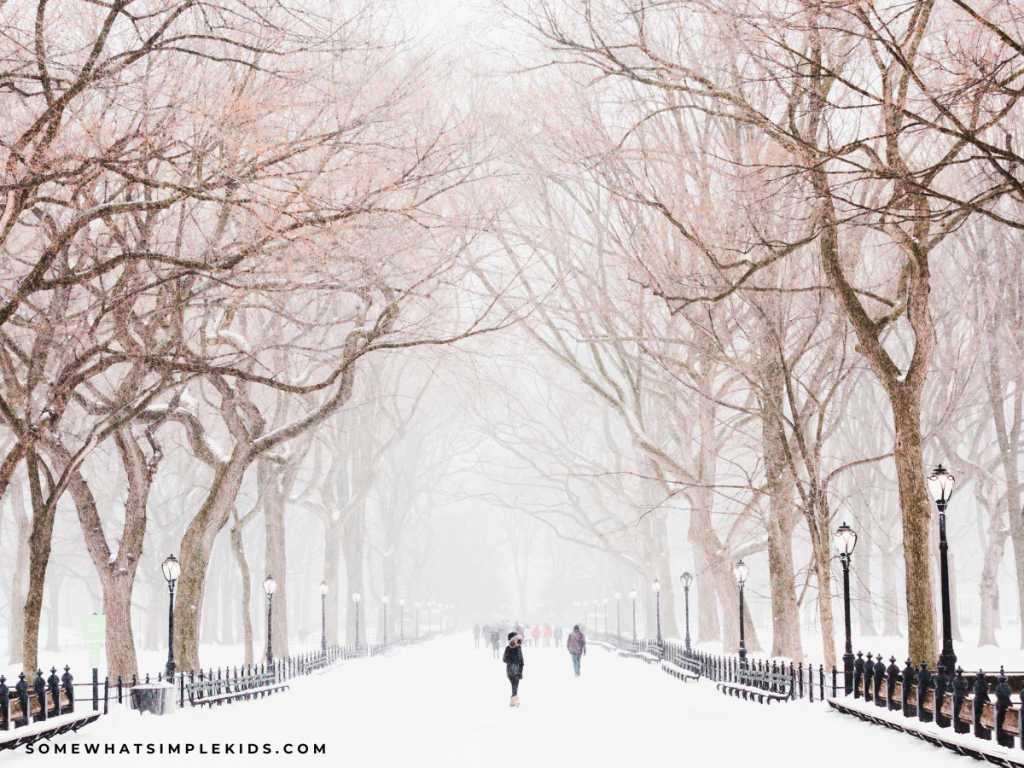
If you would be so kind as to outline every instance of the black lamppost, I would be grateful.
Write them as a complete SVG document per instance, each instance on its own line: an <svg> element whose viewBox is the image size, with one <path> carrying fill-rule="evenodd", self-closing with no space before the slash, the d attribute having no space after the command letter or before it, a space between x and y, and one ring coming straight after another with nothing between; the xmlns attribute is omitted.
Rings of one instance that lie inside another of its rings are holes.
<svg viewBox="0 0 1024 768"><path fill-rule="evenodd" d="M404 645L404 609L405 601L404 597L399 599L400 611L400 645Z"/></svg>
<svg viewBox="0 0 1024 768"><path fill-rule="evenodd" d="M680 577L680 581L684 589L685 613L685 626L686 630L685 637L685 649L688 653L691 649L691 643L689 623L689 589L692 582L692 575L688 572L684 572Z"/></svg>
<svg viewBox="0 0 1024 768"><path fill-rule="evenodd" d="M739 653L741 669L746 667L746 655L744 625L744 588L745 582L749 574L749 568L744 564L742 560L739 560L734 569L734 575L739 586L739 612L740 634Z"/></svg>
<svg viewBox="0 0 1024 768"><path fill-rule="evenodd" d="M634 589L629 592L632 603L632 628L633 642L637 642L636 623L636 603L637 591Z"/></svg>
<svg viewBox="0 0 1024 768"><path fill-rule="evenodd" d="M854 665L855 661L852 649L850 569L851 557L857 541L857 534L844 521L834 534L834 540L843 568L845 635L845 652L843 657L844 671L844 685L845 695L849 696L853 691Z"/></svg>
<svg viewBox="0 0 1024 768"><path fill-rule="evenodd" d="M620 605L621 592L616 592L615 595L616 605L617 627L617 637L621 638L621 628Z"/></svg>
<svg viewBox="0 0 1024 768"><path fill-rule="evenodd" d="M660 647L662 643L662 637L660 621L660 596L661 584L659 580L655 577L652 587L656 597L656 612L657 634L657 641Z"/></svg>
<svg viewBox="0 0 1024 768"><path fill-rule="evenodd" d="M607 636L608 633L607 620L607 611L608 599L604 597L602 601L604 610L604 632Z"/></svg>
<svg viewBox="0 0 1024 768"><path fill-rule="evenodd" d="M956 480L940 464L928 480L928 486L939 510L940 533L940 557L943 631L943 648L939 658L939 663L944 669L947 675L951 675L955 668L957 658L953 649L950 593L949 588L948 553L945 513Z"/></svg>
<svg viewBox="0 0 1024 768"><path fill-rule="evenodd" d="M385 646L387 643L387 607L389 602L389 598L386 594L382 597L383 611L383 642Z"/></svg>
<svg viewBox="0 0 1024 768"><path fill-rule="evenodd" d="M276 582L271 575L268 575L263 584L268 603L267 612L267 637L266 664L268 668L273 666L272 637L272 601L273 595L276 590Z"/></svg>
<svg viewBox="0 0 1024 768"><path fill-rule="evenodd" d="M420 614L421 610L421 603L415 601L414 605L415 611L415 635L418 640L418 638L420 633L419 630Z"/></svg>
<svg viewBox="0 0 1024 768"><path fill-rule="evenodd" d="M326 625L325 621L326 603L326 597L328 593L328 584L324 581L320 582L319 589L322 599L322 635L321 650L326 653Z"/></svg>
<svg viewBox="0 0 1024 768"><path fill-rule="evenodd" d="M175 585L180 573L180 563L172 553L162 564L161 569L169 589L169 624L168 657L165 669L166 671L165 677L168 682L174 682L175 664L173 658L174 614L174 595Z"/></svg>
<svg viewBox="0 0 1024 768"><path fill-rule="evenodd" d="M352 598L355 605L355 645L357 649L360 647L359 620L359 607L361 596L359 593L353 593Z"/></svg>

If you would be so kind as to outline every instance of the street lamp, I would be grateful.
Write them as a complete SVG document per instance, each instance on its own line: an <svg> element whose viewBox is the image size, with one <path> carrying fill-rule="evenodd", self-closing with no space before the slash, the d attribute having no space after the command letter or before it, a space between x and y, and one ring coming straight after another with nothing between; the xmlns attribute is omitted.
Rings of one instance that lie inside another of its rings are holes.
<svg viewBox="0 0 1024 768"><path fill-rule="evenodd" d="M739 586L739 605L740 639L739 650L740 664L741 668L746 668L746 656L744 626L744 588L745 582L749 574L749 568L745 565L742 560L739 560L734 568L734 575Z"/></svg>
<svg viewBox="0 0 1024 768"><path fill-rule="evenodd" d="M844 521L834 534L834 542L843 566L845 633L845 652L843 657L844 669L844 688L847 697L853 692L854 656L852 649L851 625L850 568L851 557L857 541L857 534Z"/></svg>
<svg viewBox="0 0 1024 768"><path fill-rule="evenodd" d="M174 615L173 611L174 605L174 591L177 580L180 574L180 563L172 553L160 566L169 589L169 624L168 659L166 665L166 679L169 683L174 681L175 664L173 658Z"/></svg>
<svg viewBox="0 0 1024 768"><path fill-rule="evenodd" d="M604 609L604 632L606 636L608 632L607 621L607 611L608 599L604 597L602 601Z"/></svg>
<svg viewBox="0 0 1024 768"><path fill-rule="evenodd" d="M662 642L662 638L660 620L660 595L661 585L660 581L656 578L652 585L653 590L656 596L656 606L657 628L657 641L660 647Z"/></svg>
<svg viewBox="0 0 1024 768"><path fill-rule="evenodd" d="M326 599L329 587L325 581L320 581L319 588L322 600L322 637L321 648L323 652L326 652L326 625L325 621Z"/></svg>
<svg viewBox="0 0 1024 768"><path fill-rule="evenodd" d="M620 603L621 593L616 591L615 595L616 605L617 627L617 637L621 638L621 628L620 607Z"/></svg>
<svg viewBox="0 0 1024 768"><path fill-rule="evenodd" d="M421 602L414 602L415 614L415 635L418 640L419 633L419 626L421 607Z"/></svg>
<svg viewBox="0 0 1024 768"><path fill-rule="evenodd" d="M264 580L263 585L267 598L268 603L267 612L267 640L266 661L267 667L272 667L273 663L272 640L272 599L277 585L271 574Z"/></svg>
<svg viewBox="0 0 1024 768"><path fill-rule="evenodd" d="M359 624L359 604L362 596L358 593L353 593L352 598L355 605L355 645L357 649L360 645Z"/></svg>
<svg viewBox="0 0 1024 768"><path fill-rule="evenodd" d="M389 598L386 594L382 597L383 611L383 641L384 645L387 645L387 607L389 602Z"/></svg>
<svg viewBox="0 0 1024 768"><path fill-rule="evenodd" d="M632 627L633 643L637 642L636 623L636 603L637 591L634 589L629 592L632 603Z"/></svg>
<svg viewBox="0 0 1024 768"><path fill-rule="evenodd" d="M693 577L689 572L684 572L680 577L680 581L684 589L685 613L685 624L686 628L685 641L685 649L687 652L691 651L691 642L689 624L689 590Z"/></svg>
<svg viewBox="0 0 1024 768"><path fill-rule="evenodd" d="M943 648L938 662L945 670L948 676L952 674L956 664L956 656L953 649L948 563L948 548L946 530L945 512L955 484L955 479L940 463L928 480L928 486L939 510L940 530L940 555L943 633Z"/></svg>
<svg viewBox="0 0 1024 768"><path fill-rule="evenodd" d="M405 601L404 597L399 599L400 611L400 645L404 645L404 609Z"/></svg>

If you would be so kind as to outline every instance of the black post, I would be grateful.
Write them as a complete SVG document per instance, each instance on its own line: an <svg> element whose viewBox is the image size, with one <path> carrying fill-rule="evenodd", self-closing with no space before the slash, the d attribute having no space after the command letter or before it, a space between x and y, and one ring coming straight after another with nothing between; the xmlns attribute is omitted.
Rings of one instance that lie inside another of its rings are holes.
<svg viewBox="0 0 1024 768"><path fill-rule="evenodd" d="M355 604L356 608L355 625L355 646L357 650L360 647L359 638L359 603L358 600Z"/></svg>
<svg viewBox="0 0 1024 768"><path fill-rule="evenodd" d="M326 626L325 621L326 599L325 593L322 597L322 639L321 648L322 652L326 653L327 646L326 645Z"/></svg>
<svg viewBox="0 0 1024 768"><path fill-rule="evenodd" d="M268 601L267 622L267 638L266 661L267 666L271 667L273 663L272 640L272 594L267 594Z"/></svg>
<svg viewBox="0 0 1024 768"><path fill-rule="evenodd" d="M744 629L744 582L739 582L739 612L740 634L739 656L741 668L746 668L746 662L745 636Z"/></svg>
<svg viewBox="0 0 1024 768"><path fill-rule="evenodd" d="M947 670L955 670L957 658L953 649L948 564L948 548L946 532L945 511L948 502L939 499L937 503L939 511L940 531L940 562L942 606L943 638L943 648L938 662Z"/></svg>
<svg viewBox="0 0 1024 768"><path fill-rule="evenodd" d="M854 676L854 656L852 650L852 635L850 589L850 554L843 553L840 557L843 569L844 589L845 644L845 652L843 658L845 695L849 696L853 692Z"/></svg>
<svg viewBox="0 0 1024 768"><path fill-rule="evenodd" d="M686 629L685 638L685 648L687 652L691 652L691 643L689 621L689 586L685 584L684 589L685 615L685 625Z"/></svg>
<svg viewBox="0 0 1024 768"><path fill-rule="evenodd" d="M165 669L167 681L173 683L175 671L175 665L173 657L174 615L174 594L175 580L168 581L169 593L169 605L168 652L168 658Z"/></svg>
<svg viewBox="0 0 1024 768"><path fill-rule="evenodd" d="M387 603L383 603L383 643L386 647L387 643Z"/></svg>
<svg viewBox="0 0 1024 768"><path fill-rule="evenodd" d="M616 599L617 632L617 637L621 639L621 628L620 605L620 599L618 596Z"/></svg>

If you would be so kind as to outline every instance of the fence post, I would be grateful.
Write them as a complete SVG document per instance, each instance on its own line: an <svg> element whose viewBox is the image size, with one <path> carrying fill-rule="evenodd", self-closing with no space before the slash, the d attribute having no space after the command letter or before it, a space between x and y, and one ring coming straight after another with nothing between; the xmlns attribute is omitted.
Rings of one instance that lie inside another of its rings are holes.
<svg viewBox="0 0 1024 768"><path fill-rule="evenodd" d="M15 687L16 696L21 706L22 716L19 722L23 721L23 725L27 726L30 722L29 696L28 694L29 686L26 680L24 672L19 672L19 681Z"/></svg>
<svg viewBox="0 0 1024 768"><path fill-rule="evenodd" d="M833 698L837 697L837 669L836 665L833 665L832 672L832 696Z"/></svg>
<svg viewBox="0 0 1024 768"><path fill-rule="evenodd" d="M39 721L46 721L48 718L48 708L46 683L43 677L41 669L38 669L36 677L33 682L33 690L40 707L40 711L34 720ZM30 718L29 722L32 722Z"/></svg>
<svg viewBox="0 0 1024 768"><path fill-rule="evenodd" d="M912 661L908 657L902 676L901 696L902 702L902 712L904 717L913 717L917 714L915 702L911 698L911 689L916 683L916 670L913 665Z"/></svg>
<svg viewBox="0 0 1024 768"><path fill-rule="evenodd" d="M104 702L103 713L104 715L109 714L109 676L105 676L104 683Z"/></svg>
<svg viewBox="0 0 1024 768"><path fill-rule="evenodd" d="M927 663L922 660L917 676L917 702L918 718L920 722L932 722L933 718L932 713L926 711L924 704L928 692L931 688L932 677L927 667Z"/></svg>
<svg viewBox="0 0 1024 768"><path fill-rule="evenodd" d="M67 694L68 702L67 712L73 713L75 708L75 697L73 683L73 677L70 673L70 668L67 664L65 667L64 673L61 677L62 684Z"/></svg>
<svg viewBox="0 0 1024 768"><path fill-rule="evenodd" d="M968 688L968 682L963 676L963 670L959 666L956 671L956 676L953 680L952 711L952 721L955 733L965 734L969 732L970 728L968 723L963 721L960 717L960 712L964 701L966 700Z"/></svg>
<svg viewBox="0 0 1024 768"><path fill-rule="evenodd" d="M63 714L61 703L60 686L60 680L56 673L56 667L51 667L51 675L47 680L47 685L50 696L54 703L54 715L59 716Z"/></svg>
<svg viewBox="0 0 1024 768"><path fill-rule="evenodd" d="M856 660L854 666L854 688L853 693L854 699L860 698L863 680L865 664L862 656L862 652L858 651Z"/></svg>
<svg viewBox="0 0 1024 768"><path fill-rule="evenodd" d="M98 672L98 668L92 668L92 683L93 705L93 711L95 712L99 710Z"/></svg>
<svg viewBox="0 0 1024 768"><path fill-rule="evenodd" d="M887 709L891 711L899 709L899 705L895 698L895 688L900 676L900 671L898 667L895 663L895 656L890 657L890 664L886 671L886 701Z"/></svg>
<svg viewBox="0 0 1024 768"><path fill-rule="evenodd" d="M122 705L123 701L123 680L120 674L117 681L117 703Z"/></svg>
<svg viewBox="0 0 1024 768"><path fill-rule="evenodd" d="M982 718L984 711L984 705L990 701L988 693L989 687L983 671L979 670L975 684L973 688L974 696L972 711L972 720L974 736L984 740L991 740L991 730L985 727L982 723Z"/></svg>
<svg viewBox="0 0 1024 768"><path fill-rule="evenodd" d="M1003 667L1001 666L997 685L995 689L996 702L995 707L995 719L997 743L1003 747L1010 748L1014 746L1014 736L1004 729L1006 713L1011 704L1011 690L1007 682L1007 678Z"/></svg>
<svg viewBox="0 0 1024 768"><path fill-rule="evenodd" d="M935 680L934 707L934 714L935 722L939 727L946 728L950 727L951 721L943 712L946 695L949 689L949 677L943 663L937 666L937 674Z"/></svg>
<svg viewBox="0 0 1024 768"><path fill-rule="evenodd" d="M0 673L0 731L6 731L10 730L10 715L9 690L6 684L6 678Z"/></svg>

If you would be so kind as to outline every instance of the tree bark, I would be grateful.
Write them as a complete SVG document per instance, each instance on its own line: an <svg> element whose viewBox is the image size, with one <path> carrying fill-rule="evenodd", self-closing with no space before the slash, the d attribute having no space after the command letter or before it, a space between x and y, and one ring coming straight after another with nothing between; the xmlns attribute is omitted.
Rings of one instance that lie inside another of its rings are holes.
<svg viewBox="0 0 1024 768"><path fill-rule="evenodd" d="M237 511L233 510L234 522L230 532L231 549L239 569L241 585L240 610L240 617L243 633L244 655L244 664L248 666L253 664L254 656L253 645L254 641L252 621L250 609L251 599L251 577L244 551L242 534L245 523L251 518L252 512L240 521L237 515Z"/></svg>
<svg viewBox="0 0 1024 768"><path fill-rule="evenodd" d="M25 607L29 585L30 536L32 527L24 503L24 491L21 481L16 481L10 488L11 507L17 529L17 544L12 587L10 625L10 650L9 663L13 665L22 662L23 658Z"/></svg>
<svg viewBox="0 0 1024 768"><path fill-rule="evenodd" d="M339 576L339 562L341 558L341 547L342 525L325 525L324 580L328 587L328 591L325 603L326 642L330 645L339 645L339 640L339 601L345 597L340 591Z"/></svg>
<svg viewBox="0 0 1024 768"><path fill-rule="evenodd" d="M365 504L360 503L344 523L342 541L346 572L346 593L345 598L347 607L346 644L365 643L366 623L365 607L366 600L363 578L365 531ZM359 593L364 597L357 608L352 599L353 593ZM356 636L356 610L360 611L359 636Z"/></svg>

